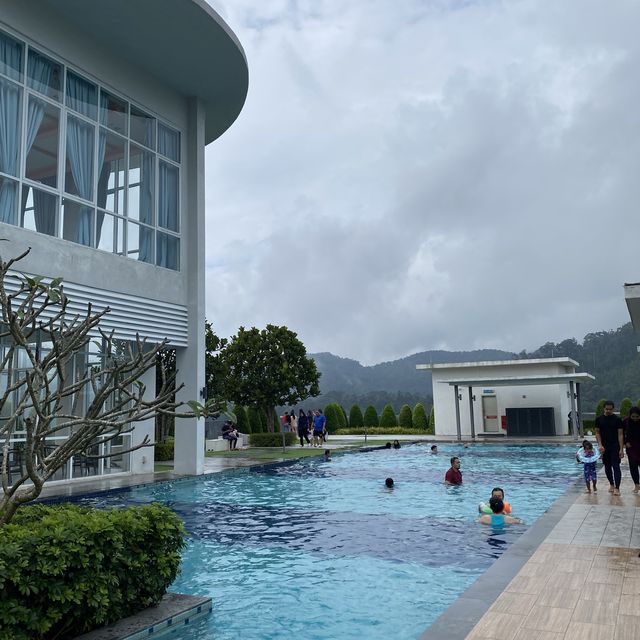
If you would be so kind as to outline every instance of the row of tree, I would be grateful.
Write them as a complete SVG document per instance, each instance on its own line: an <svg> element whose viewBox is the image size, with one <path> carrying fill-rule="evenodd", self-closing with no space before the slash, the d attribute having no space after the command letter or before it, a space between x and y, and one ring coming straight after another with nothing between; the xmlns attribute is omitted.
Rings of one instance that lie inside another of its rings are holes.
<svg viewBox="0 0 640 640"><path fill-rule="evenodd" d="M426 433L434 433L434 415L433 406L428 417L423 403L417 403L413 409L406 404L401 407L399 414L395 413L391 404L386 405L380 415L372 405L366 406L364 413L358 404L354 404L348 414L343 406L337 403L331 403L326 405L323 411L326 418L326 426L328 433L334 433L340 429L380 428L397 428L422 430ZM260 408L237 405L234 410L238 430L243 433L259 433L269 431L267 415L264 409ZM272 420L275 432L280 431L280 421L275 411L273 411Z"/></svg>

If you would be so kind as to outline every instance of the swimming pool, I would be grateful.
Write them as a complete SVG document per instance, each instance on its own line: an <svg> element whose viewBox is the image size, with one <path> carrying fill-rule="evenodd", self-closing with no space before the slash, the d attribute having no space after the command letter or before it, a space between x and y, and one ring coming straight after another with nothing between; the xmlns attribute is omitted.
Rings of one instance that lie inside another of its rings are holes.
<svg viewBox="0 0 640 640"><path fill-rule="evenodd" d="M292 464L219 474L209 480L164 483L91 499L92 504L117 505L158 501L170 505L184 520L191 536L184 554L182 572L170 591L213 597L214 614L167 636L179 640L236 639L272 640L297 637L313 640L383 639L414 640L579 476L572 446L516 446L492 445L439 445L440 453L433 457L426 446L417 445L334 456L332 461L305 459ZM515 513L527 523L498 533L476 523L478 501L486 500L495 485L503 486ZM451 455L460 455L465 485L446 488L442 482ZM393 491L384 488L384 478L391 476L396 481Z"/></svg>

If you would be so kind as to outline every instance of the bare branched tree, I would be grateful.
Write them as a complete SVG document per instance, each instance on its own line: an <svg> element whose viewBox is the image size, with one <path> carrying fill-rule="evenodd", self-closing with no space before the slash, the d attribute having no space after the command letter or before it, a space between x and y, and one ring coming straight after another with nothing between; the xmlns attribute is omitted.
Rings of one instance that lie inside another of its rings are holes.
<svg viewBox="0 0 640 640"><path fill-rule="evenodd" d="M161 372L155 393L149 394L140 378L158 363L157 354L166 347L166 341L153 345L138 336L134 342L120 340L100 329L100 322L110 310L94 311L90 304L83 315L71 313L61 280L27 276L15 271L15 264L28 255L28 251L7 261L0 259L0 435L2 445L0 526L9 522L19 506L38 497L46 481L50 479L75 456L92 456L99 459L122 455L151 444L147 437L136 443L120 440L123 435L132 433L136 423L161 414L183 417L200 417L216 410L212 402L204 406L196 402L188 402L189 411L177 412L184 404L174 400L182 385L175 387L175 370L169 374ZM117 440L119 446L113 449L109 445ZM21 464L14 464L17 456Z"/></svg>

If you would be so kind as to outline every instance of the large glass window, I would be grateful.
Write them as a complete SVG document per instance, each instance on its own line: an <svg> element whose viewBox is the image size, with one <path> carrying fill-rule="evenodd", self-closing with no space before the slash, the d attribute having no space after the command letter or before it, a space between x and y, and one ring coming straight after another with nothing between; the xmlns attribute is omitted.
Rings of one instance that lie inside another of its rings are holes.
<svg viewBox="0 0 640 640"><path fill-rule="evenodd" d="M25 176L31 180L53 187L57 187L59 132L59 109L44 101L32 95L29 99L29 105L27 118L26 151L27 155L26 159Z"/></svg>
<svg viewBox="0 0 640 640"><path fill-rule="evenodd" d="M15 80L22 81L22 64L24 53L24 45L10 36L0 32L0 73Z"/></svg>
<svg viewBox="0 0 640 640"><path fill-rule="evenodd" d="M178 270L180 259L180 228L181 132L148 112L17 38L0 31L0 223L7 223L166 268Z"/></svg>
<svg viewBox="0 0 640 640"><path fill-rule="evenodd" d="M61 101L62 66L47 57L32 49L29 50L27 75L29 87L44 95L57 101Z"/></svg>

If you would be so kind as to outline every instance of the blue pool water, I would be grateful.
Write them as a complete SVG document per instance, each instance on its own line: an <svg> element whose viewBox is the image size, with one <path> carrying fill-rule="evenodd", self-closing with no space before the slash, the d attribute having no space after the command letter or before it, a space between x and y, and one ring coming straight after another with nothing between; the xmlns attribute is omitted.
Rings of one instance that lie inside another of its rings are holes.
<svg viewBox="0 0 640 640"><path fill-rule="evenodd" d="M308 640L384 639L414 640L579 476L572 446L473 445L467 450L458 445L439 445L440 453L432 457L427 446L413 445L397 450L379 450L334 456L332 461L306 459L289 465L219 474L210 480L165 483L89 500L96 505L120 505L157 501L167 504L183 518L190 535L181 574L170 590L213 597L214 614L171 635L179 640L272 640L299 637ZM487 499L496 484L505 488L507 500L525 524L497 532L476 523L478 502ZM461 456L464 486L446 488L442 482L451 455ZM392 491L384 488L384 479L391 475L397 484Z"/></svg>

